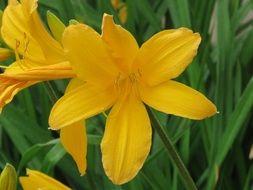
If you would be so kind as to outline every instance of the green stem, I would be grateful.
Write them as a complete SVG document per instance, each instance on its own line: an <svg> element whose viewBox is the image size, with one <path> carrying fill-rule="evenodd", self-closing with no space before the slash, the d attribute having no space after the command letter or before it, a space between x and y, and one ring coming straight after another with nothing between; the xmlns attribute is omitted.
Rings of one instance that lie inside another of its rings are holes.
<svg viewBox="0 0 253 190"><path fill-rule="evenodd" d="M57 102L58 98L55 91L49 81L47 81L43 83L45 87L49 97L52 103L55 104Z"/></svg>
<svg viewBox="0 0 253 190"><path fill-rule="evenodd" d="M191 190L197 190L197 188L193 180L184 164L176 150L176 149L173 144L169 137L168 137L166 133L159 123L159 122L154 114L150 108L147 108L149 116L151 120L151 123L153 127L157 132L165 146L169 153L170 157L174 163L177 167L182 180L184 183L186 189Z"/></svg>
<svg viewBox="0 0 253 190"><path fill-rule="evenodd" d="M96 184L95 184L91 174L90 174L88 170L87 172L86 176L87 174L87 179L91 188L91 189L96 190L97 190Z"/></svg>

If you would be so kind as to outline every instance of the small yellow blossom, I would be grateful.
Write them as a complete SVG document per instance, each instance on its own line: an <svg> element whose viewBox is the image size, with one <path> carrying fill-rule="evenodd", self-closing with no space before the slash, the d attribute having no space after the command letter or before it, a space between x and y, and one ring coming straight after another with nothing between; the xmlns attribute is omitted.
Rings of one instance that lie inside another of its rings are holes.
<svg viewBox="0 0 253 190"><path fill-rule="evenodd" d="M71 190L70 188L64 185L58 181L38 171L27 169L27 175L29 176L21 177L19 178L22 186L23 190Z"/></svg>
<svg viewBox="0 0 253 190"><path fill-rule="evenodd" d="M6 44L15 51L17 60L7 68L4 73L0 75L0 110L13 99L14 95L18 93L21 90L36 83L46 80L75 77L75 76L69 63L64 57L63 47L57 41L53 39L44 27L37 12L37 0L21 0L20 2L16 0L11 0L3 13L1 31L2 37Z"/></svg>
<svg viewBox="0 0 253 190"><path fill-rule="evenodd" d="M162 112L187 118L199 120L214 115L217 111L215 105L203 95L199 92L172 79L174 79L181 74L192 61L197 52L201 39L199 34L185 28L171 30L167 30L157 33L140 47L132 35L120 26L114 23L112 16L104 15L102 30L102 35L100 35L89 26L82 24L78 24L67 27L63 35L63 45L66 52L66 56L69 60L77 77L70 82L71 88L54 106L50 115L49 122L52 129L61 129L72 124L93 116L106 110L112 107L106 122L105 130L101 145L103 166L108 177L116 184L122 184L127 182L133 178L139 171L149 153L151 145L152 130L148 114L145 108L144 103Z"/></svg>
<svg viewBox="0 0 253 190"><path fill-rule="evenodd" d="M48 33L39 17L37 10L37 0L9 0L9 3L3 14L1 31L3 39L6 43L10 47L15 51L17 60L8 67L3 74L0 74L0 112L6 104L12 101L13 97L21 90L39 82L49 80L75 77L76 76L72 69L71 65L69 63L65 58L64 52L61 44L57 41ZM73 159L78 163L78 168L81 174L84 174L86 169L86 142L83 140L86 136L83 122L72 124L71 129L75 127L75 131L80 131L80 138L76 138L75 133L69 132L68 127L61 130L61 141L66 150L71 153ZM82 153L76 154L74 142L79 145L80 150L84 150ZM60 28L57 32L56 36L60 39ZM55 19L49 25L54 27ZM81 137L81 143L79 141Z"/></svg>

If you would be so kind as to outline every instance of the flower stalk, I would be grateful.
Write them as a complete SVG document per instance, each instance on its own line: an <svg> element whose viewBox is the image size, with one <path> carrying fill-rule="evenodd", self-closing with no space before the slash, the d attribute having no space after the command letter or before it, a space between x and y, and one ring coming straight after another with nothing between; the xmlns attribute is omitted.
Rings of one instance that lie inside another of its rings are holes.
<svg viewBox="0 0 253 190"><path fill-rule="evenodd" d="M184 184L186 189L191 190L197 190L197 188L193 180L184 164L172 142L160 124L158 120L150 108L147 107L148 112L151 122L151 124L158 134L167 150L171 159L176 166L179 172L181 178Z"/></svg>
<svg viewBox="0 0 253 190"><path fill-rule="evenodd" d="M55 104L57 102L58 98L56 93L53 87L49 81L47 81L43 83L49 97L51 102L53 103L51 104Z"/></svg>

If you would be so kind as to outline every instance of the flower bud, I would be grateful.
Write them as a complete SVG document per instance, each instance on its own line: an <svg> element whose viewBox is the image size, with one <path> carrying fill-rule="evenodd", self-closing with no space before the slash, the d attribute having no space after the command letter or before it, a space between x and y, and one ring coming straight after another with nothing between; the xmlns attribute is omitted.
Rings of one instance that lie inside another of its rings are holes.
<svg viewBox="0 0 253 190"><path fill-rule="evenodd" d="M0 189L3 190L16 190L16 184L17 178L15 169L12 165L8 164L6 164L6 165L2 172L0 176Z"/></svg>
<svg viewBox="0 0 253 190"><path fill-rule="evenodd" d="M7 59L11 56L12 53L11 50L4 48L0 48L0 61L3 61Z"/></svg>
<svg viewBox="0 0 253 190"><path fill-rule="evenodd" d="M47 21L50 29L55 39L59 42L61 42L63 32L65 28L65 26L57 16L52 13L53 12L48 11L47 14Z"/></svg>

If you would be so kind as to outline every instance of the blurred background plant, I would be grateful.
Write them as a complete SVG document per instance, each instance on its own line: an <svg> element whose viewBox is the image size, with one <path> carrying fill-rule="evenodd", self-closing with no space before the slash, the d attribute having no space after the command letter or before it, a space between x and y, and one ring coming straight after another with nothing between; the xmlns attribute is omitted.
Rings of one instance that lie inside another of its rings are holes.
<svg viewBox="0 0 253 190"><path fill-rule="evenodd" d="M164 129L173 141L199 189L244 190L253 189L253 167L252 158L253 151L251 147L253 143L253 116L252 112L253 100L253 0L176 0L140 0L136 1L130 0L123 1L97 0L39 0L39 10L41 17L47 26L47 10L49 10L62 20L66 26L72 18L88 24L100 32L102 17L103 13L113 14L116 22L121 24L133 34L140 45L155 33L165 29L183 27L187 27L201 34L202 42L197 55L193 62L178 80L195 88L207 95L217 106L219 114L203 121L193 121L156 112L155 113ZM11 104L7 105L0 116L0 168L3 169L6 163L11 163L17 170L17 175L25 175L25 167L39 170L54 177L73 189L82 190L139 190L143 189L176 190L184 189L176 168L170 161L169 156L160 139L154 130L152 150L140 173L130 182L121 186L113 185L104 174L101 161L100 143L104 128L105 119L103 115L99 115L87 121L88 138L88 170L86 175L80 177L74 162L70 156L66 153L59 141L58 133L48 130L48 117L53 104L47 94L47 89L44 84L39 84L19 93ZM62 96L68 80L50 82L58 97ZM1 10L5 9L8 0L1 0L0 4ZM1 61L1 65L8 65L11 61ZM2 41L0 47L6 47Z"/></svg>

